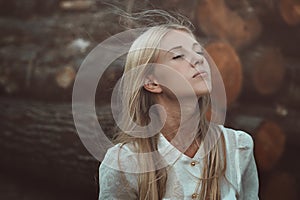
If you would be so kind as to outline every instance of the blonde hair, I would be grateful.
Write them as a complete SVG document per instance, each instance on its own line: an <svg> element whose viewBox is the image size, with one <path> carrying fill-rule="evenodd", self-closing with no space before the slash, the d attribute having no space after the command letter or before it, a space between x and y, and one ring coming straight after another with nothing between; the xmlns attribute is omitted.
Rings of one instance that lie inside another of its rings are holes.
<svg viewBox="0 0 300 200"><path fill-rule="evenodd" d="M165 35L171 30L181 30L193 35L191 30L185 25L174 20L170 23L157 25L150 28L137 38L132 45L128 53L124 73L136 68L134 80L132 77L124 80L122 87L124 91L122 98L123 106L127 107L131 118L125 117L121 120L125 126L131 124L130 119L140 126L144 126L150 123L149 110L152 105L156 103L153 94L144 89L141 85L143 85L145 76L151 72L146 65L150 63L155 63L156 59L158 55L160 42ZM220 189L219 180L225 173L226 166L225 143L222 133L221 137L204 159L204 166L201 179L201 190L198 199L205 199L220 200ZM156 159L164 160L158 153L154 153L151 159L141 156L139 162L139 169L149 169L149 166L153 166L154 171L146 171L138 175L138 198L141 200L160 200L164 197L166 190L167 174L168 168L166 167L159 169L154 168ZM118 134L115 142L123 145L129 143L134 145L136 153L142 153L157 152L158 148L158 133L150 134L152 137L136 137L123 131ZM198 136L202 142L206 134L209 128L209 124L206 118L206 112L209 108L210 96L206 95L199 99L198 103L201 110Z"/></svg>

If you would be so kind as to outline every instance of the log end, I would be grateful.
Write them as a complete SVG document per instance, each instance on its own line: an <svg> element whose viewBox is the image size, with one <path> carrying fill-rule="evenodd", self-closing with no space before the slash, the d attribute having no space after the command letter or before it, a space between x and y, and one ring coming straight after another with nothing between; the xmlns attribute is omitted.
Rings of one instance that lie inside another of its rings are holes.
<svg viewBox="0 0 300 200"><path fill-rule="evenodd" d="M291 0L280 0L279 9L282 17L285 22L289 25L294 26L299 24L300 22L300 3L299 1Z"/></svg>
<svg viewBox="0 0 300 200"><path fill-rule="evenodd" d="M241 63L239 57L233 47L229 44L225 42L219 41L215 41L217 42L211 42L204 46L206 50L212 58L217 66L220 73L222 77L224 83L227 99L227 104L229 105L233 103L237 98L239 95L241 90L243 77L242 76L242 70Z"/></svg>
<svg viewBox="0 0 300 200"><path fill-rule="evenodd" d="M246 46L250 44L255 40L256 40L261 33L262 29L262 25L258 18L254 15L243 17L236 11L229 8L223 0L213 0L211 1L203 1L199 2L197 9L197 22L198 26L207 36L211 36L228 41L231 44L236 48L241 48ZM252 10L252 8L248 6L247 10Z"/></svg>
<svg viewBox="0 0 300 200"><path fill-rule="evenodd" d="M264 120L260 125L255 132L254 138L255 144L255 155L257 162L258 167L260 170L267 171L273 168L274 166L281 157L285 149L286 137L283 130L282 131L281 127L272 121L268 120Z"/></svg>

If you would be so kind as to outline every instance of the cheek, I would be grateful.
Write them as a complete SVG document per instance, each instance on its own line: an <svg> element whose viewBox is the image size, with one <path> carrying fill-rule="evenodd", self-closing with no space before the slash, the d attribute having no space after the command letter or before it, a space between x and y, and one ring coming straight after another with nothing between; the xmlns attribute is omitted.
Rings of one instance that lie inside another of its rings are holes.
<svg viewBox="0 0 300 200"><path fill-rule="evenodd" d="M162 67L156 71L155 75L159 83L163 85L165 87L171 90L176 90L176 91L181 89L184 87L190 87L190 80L187 80L187 76L184 69L179 65L175 65L177 66L169 67Z"/></svg>
<svg viewBox="0 0 300 200"><path fill-rule="evenodd" d="M181 75L186 76L187 72L191 69L190 68L187 62L185 61L178 61L175 63L171 63L169 66L173 69L178 73Z"/></svg>

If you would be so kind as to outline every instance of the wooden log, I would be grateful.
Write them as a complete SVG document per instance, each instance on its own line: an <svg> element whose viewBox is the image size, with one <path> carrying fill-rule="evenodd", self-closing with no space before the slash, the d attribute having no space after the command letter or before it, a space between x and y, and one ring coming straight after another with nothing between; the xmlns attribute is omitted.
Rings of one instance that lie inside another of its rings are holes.
<svg viewBox="0 0 300 200"><path fill-rule="evenodd" d="M108 37L116 33L123 31L125 27L122 27L118 24L119 20L119 16L111 11L111 9L103 6L95 12L69 13L56 13L56 15L48 16L49 17L38 16L28 19L22 19L10 17L4 17L0 19L1 33L1 40L8 36L16 38L11 42L2 44L11 45L15 44L19 45L26 44L37 44L46 48L48 51L53 49L58 46L66 48L70 42L77 38L82 38L92 42L94 46ZM74 20L75 17L78 20ZM100 30L106 30L104 31L98 31Z"/></svg>
<svg viewBox="0 0 300 200"><path fill-rule="evenodd" d="M265 26L265 30L266 30L262 36L261 40L269 44L277 47L281 49L282 54L288 57L300 58L299 57L300 47L298 44L300 40L300 26L291 27L283 26L272 24Z"/></svg>
<svg viewBox="0 0 300 200"><path fill-rule="evenodd" d="M256 147L255 150L255 156L257 160L258 164L258 168L262 170L269 170L273 168L277 163L281 157L285 149L286 137L281 127L275 123L271 121L267 120L264 120L257 128L254 138Z"/></svg>
<svg viewBox="0 0 300 200"><path fill-rule="evenodd" d="M297 199L299 192L297 189L299 188L300 173L299 172L300 162L297 158L299 153L299 144L300 140L296 140L294 137L294 144L290 143L290 141L287 141L286 148L284 154L276 166L270 171L259 171L260 191L260 197L263 199ZM277 193L278 187L280 187L280 194L272 194Z"/></svg>
<svg viewBox="0 0 300 200"><path fill-rule="evenodd" d="M290 174L289 172L281 171L274 171L268 178L264 184L265 184L262 188L261 194L261 198L264 200L280 200L285 199L294 200L298 200L298 194L299 182L297 185L297 181L294 174Z"/></svg>
<svg viewBox="0 0 300 200"><path fill-rule="evenodd" d="M282 156L285 149L286 139L286 135L284 131L279 124L271 120L257 117L241 115L239 115L232 118L231 116L230 122L226 122L229 126L234 128L243 130L249 133L253 136L254 140L255 146L254 152L257 163L258 168L262 171L270 171L277 163Z"/></svg>
<svg viewBox="0 0 300 200"><path fill-rule="evenodd" d="M76 69L73 63L63 66L51 67L48 65L35 66L32 60L28 62L30 63L22 62L23 66L13 65L3 65L0 69L0 92L2 95L43 100L50 101L66 101L70 102L72 93L73 85L76 75ZM116 59L107 69L102 76L98 84L98 88L96 93L97 103L109 103L112 91L116 83L122 75L124 60Z"/></svg>
<svg viewBox="0 0 300 200"><path fill-rule="evenodd" d="M295 0L262 0L264 1L259 0L255 0L253 1L249 1L253 7L255 11L260 17L261 19L269 21L278 21L283 22L290 26L295 26L300 23L300 5L299 1Z"/></svg>
<svg viewBox="0 0 300 200"><path fill-rule="evenodd" d="M48 18L37 17L33 20L22 20L10 18L0 19L0 25L2 28L0 41L3 45L0 49L0 54L1 58L0 65L0 93L4 96L16 96L14 97L37 99L49 101L70 101L72 92L72 87L76 72L86 56L91 49L98 44L96 40L101 41L108 37L108 32L119 32L122 28L116 24L117 16L112 17L111 13L106 9L93 14L89 13L81 14L80 20L73 20L72 17L64 15L53 16ZM95 21L105 21L108 23L91 23L90 18L95 18ZM89 24L89 28L88 35L85 28L83 24ZM97 95L106 98L106 95L99 91ZM105 80L102 82L110 82L110 80ZM99 31L100 30L107 30L107 32ZM110 84L109 88L114 88ZM80 34L80 37L75 36ZM58 33L60 36L56 37ZM57 23L52 22L57 21Z"/></svg>
<svg viewBox="0 0 300 200"><path fill-rule="evenodd" d="M224 0L199 0L197 8L197 23L200 28L207 36L211 37L215 37L226 40L236 48L239 49L247 46L257 39L261 33L261 24L255 14L250 12L248 13L247 17L243 18L235 11L230 9L226 4ZM248 6L248 11L252 9L250 5L246 5Z"/></svg>
<svg viewBox="0 0 300 200"><path fill-rule="evenodd" d="M52 68L44 67L40 66L39 68L32 66L32 63L28 63L28 65L17 67L19 66L2 66L0 73L0 83L1 89L3 94L11 96L16 96L30 98L34 98L48 100L53 100L70 101L71 99L72 88L76 73L74 67L69 65L56 68Z"/></svg>
<svg viewBox="0 0 300 200"><path fill-rule="evenodd" d="M286 23L290 25L298 25L300 22L300 2L295 0L280 0L279 7L279 8L281 15Z"/></svg>
<svg viewBox="0 0 300 200"><path fill-rule="evenodd" d="M242 73L242 69L239 57L237 53L231 45L226 42L218 41L213 41L215 42L210 42L208 43L204 46L206 50L214 61L217 66L220 73L223 79L224 84L227 98L227 105L231 105L238 97L240 93L242 85L243 77Z"/></svg>
<svg viewBox="0 0 300 200"><path fill-rule="evenodd" d="M283 56L279 49L275 47L271 46L258 45L244 51L241 57L243 69L244 80L242 97L246 100L259 100L266 96L270 96L275 94L281 89L284 84L286 72L285 61Z"/></svg>
<svg viewBox="0 0 300 200"><path fill-rule="evenodd" d="M259 17L263 25L263 31L260 38L258 42L261 43L280 48L283 55L295 57L299 57L298 51L300 51L300 47L296 41L300 41L300 26L292 26L286 23L282 18L278 12L276 1L278 2L279 0L274 1L270 0L265 0L272 4L268 6L263 6L264 1L258 0L260 1L253 1L249 1L253 6L255 11ZM260 6L262 8L256 8ZM290 42L294 40L296 42Z"/></svg>
<svg viewBox="0 0 300 200"><path fill-rule="evenodd" d="M9 173L17 174L23 174L30 181L37 177L45 183L53 184L60 188L71 188L84 193L96 193L98 189L97 180L96 180L99 162L92 156L86 150L78 136L73 122L72 109L70 104L54 104L32 101L20 100L0 97L0 127L1 131L0 138L0 146L1 168L8 169ZM113 134L114 121L113 121L109 107L97 108L100 124L105 133Z"/></svg>
<svg viewBox="0 0 300 200"><path fill-rule="evenodd" d="M299 108L300 95L300 82L298 78L300 71L300 62L295 58L284 57L278 49L273 47L267 47L259 46L251 50L250 49L243 53L242 59L244 76L243 89L240 100L243 102L252 102L267 104L271 103L281 105L290 108Z"/></svg>

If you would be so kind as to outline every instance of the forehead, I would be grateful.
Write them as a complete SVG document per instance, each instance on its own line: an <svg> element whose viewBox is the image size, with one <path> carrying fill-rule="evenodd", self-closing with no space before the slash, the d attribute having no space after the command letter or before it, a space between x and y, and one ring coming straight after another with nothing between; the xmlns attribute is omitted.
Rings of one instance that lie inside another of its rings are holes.
<svg viewBox="0 0 300 200"><path fill-rule="evenodd" d="M177 46L181 46L184 48L191 48L195 43L199 44L191 34L185 31L179 30L171 30L163 37L160 43L160 48L167 51L172 48Z"/></svg>

